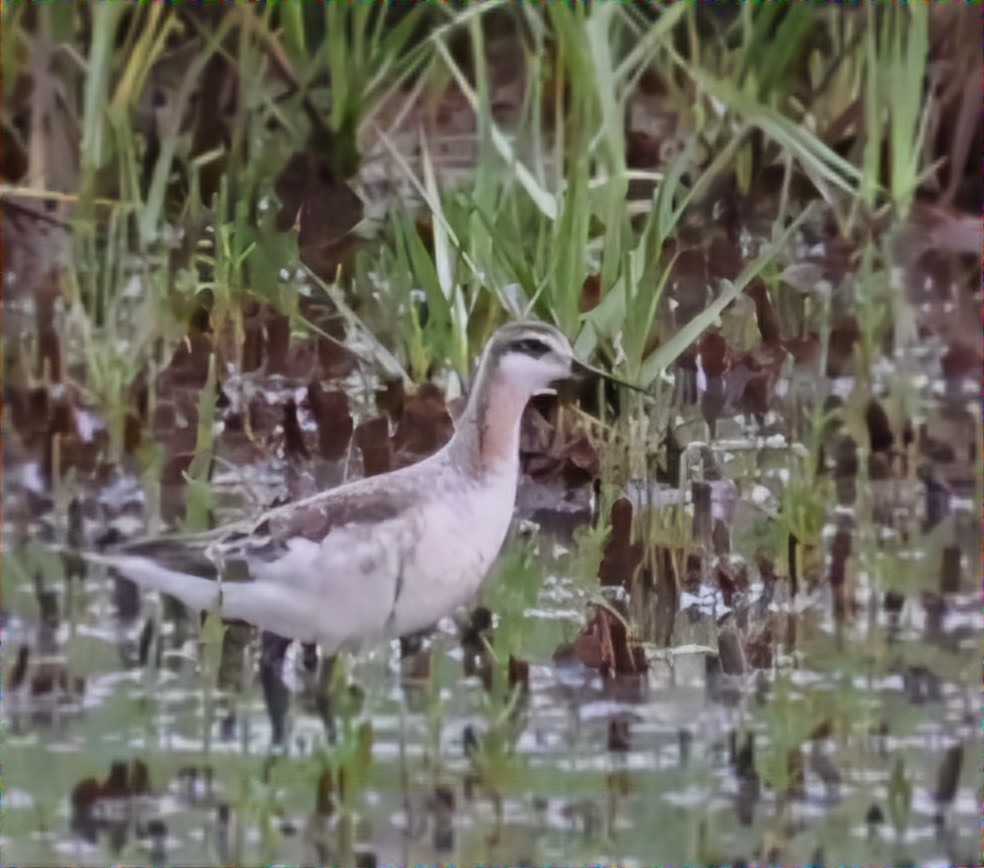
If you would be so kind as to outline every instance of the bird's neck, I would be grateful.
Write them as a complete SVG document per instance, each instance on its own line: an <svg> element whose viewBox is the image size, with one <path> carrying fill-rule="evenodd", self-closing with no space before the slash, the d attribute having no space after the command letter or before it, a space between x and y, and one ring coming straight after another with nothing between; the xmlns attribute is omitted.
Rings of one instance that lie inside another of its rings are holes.
<svg viewBox="0 0 984 868"><path fill-rule="evenodd" d="M474 385L465 408L458 420L449 449L454 459L477 477L493 474L518 473L520 427L522 415L530 396L523 390L516 389L493 371L480 374Z"/></svg>

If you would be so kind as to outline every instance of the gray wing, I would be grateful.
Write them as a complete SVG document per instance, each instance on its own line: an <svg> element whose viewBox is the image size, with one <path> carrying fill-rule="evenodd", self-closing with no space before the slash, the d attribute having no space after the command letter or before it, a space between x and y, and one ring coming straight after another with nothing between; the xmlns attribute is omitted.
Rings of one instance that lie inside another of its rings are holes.
<svg viewBox="0 0 984 868"><path fill-rule="evenodd" d="M288 553L291 543L297 539L320 543L337 529L354 525L376 526L405 512L413 503L414 489L392 483L402 472L362 479L296 502L273 508L256 518L197 533L164 535L133 540L108 548L107 553L149 558L172 570L204 578L217 579L221 568L223 580L242 581L251 579L250 563L265 564L277 561Z"/></svg>
<svg viewBox="0 0 984 868"><path fill-rule="evenodd" d="M242 619L286 636L326 641L335 646L346 641L387 632L401 590L403 565L419 532L416 505L419 492L409 468L393 474L365 479L266 513L253 522L236 524L220 532L136 541L120 548L117 553L128 561L131 575L137 576L135 559L147 559L168 573L169 579L151 577L148 570L144 583L171 592L182 599L208 600L206 582L222 577L221 611L224 616Z"/></svg>
<svg viewBox="0 0 984 868"><path fill-rule="evenodd" d="M416 489L403 483L413 479L415 468L410 466L403 471L360 480L297 502L278 507L265 513L250 524L233 527L219 538L208 543L204 551L206 557L223 566L223 579L242 580L269 573L269 566L289 556L291 551L311 543L328 549L345 543L339 535L352 535L352 545L361 535L360 527L372 531L409 512L415 501Z"/></svg>

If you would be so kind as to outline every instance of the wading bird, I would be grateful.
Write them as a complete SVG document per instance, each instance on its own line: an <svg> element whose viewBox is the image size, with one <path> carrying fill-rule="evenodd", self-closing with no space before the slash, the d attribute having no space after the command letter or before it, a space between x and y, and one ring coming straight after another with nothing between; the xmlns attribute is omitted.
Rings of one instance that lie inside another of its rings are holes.
<svg viewBox="0 0 984 868"><path fill-rule="evenodd" d="M193 609L208 610L282 636L320 645L326 655L371 639L406 635L429 627L473 599L502 545L512 519L519 472L519 437L522 412L532 396L551 391L554 383L588 371L612 379L576 360L568 339L556 328L536 321L507 324L494 333L483 350L470 396L450 441L437 453L411 466L362 479L268 511L257 518L198 535L135 541L90 558L109 565L144 588L171 594Z"/></svg>

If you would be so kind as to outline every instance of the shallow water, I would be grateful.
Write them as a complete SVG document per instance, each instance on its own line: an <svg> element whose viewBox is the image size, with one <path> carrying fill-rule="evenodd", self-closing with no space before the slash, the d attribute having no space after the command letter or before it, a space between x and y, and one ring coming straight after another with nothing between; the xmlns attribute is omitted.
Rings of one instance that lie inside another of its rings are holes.
<svg viewBox="0 0 984 868"><path fill-rule="evenodd" d="M655 853L668 862L750 860L764 846L777 848L784 861L968 863L978 844L977 770L981 744L976 683L981 615L975 594L948 594L945 615L928 625L924 606L909 598L896 618L865 602L849 623L836 627L828 591L799 606L796 649L769 668L734 677L712 672L717 650L701 643L703 615L682 613L696 641L667 649L647 645L647 674L606 678L573 659L552 662L548 653L531 660L528 695L520 701L511 735L484 765L467 751L468 729L481 739L495 713L479 677L462 677L462 648L451 627L402 660L398 643L371 648L351 663L350 677L366 693L360 719L372 722L371 762L365 782L330 811L325 797L317 814L318 784L326 762L324 726L304 695L300 654L289 651L286 680L295 686L285 750L270 754L270 721L259 688L253 683L238 697L209 690L196 662L194 631L179 621L163 634L160 668L136 663L143 620L116 618L110 580L92 575L74 593L77 618L44 627L33 613L34 586L24 578L7 583L4 649L31 648L26 677L4 695L6 731L3 847L6 861L18 864L130 864L309 863L337 858L346 836L361 864L611 862L643 864ZM561 574L566 544L539 540L546 581L522 623L534 633L529 647L547 647L576 636L591 591ZM893 761L901 755L912 790L910 817L896 833L890 809ZM85 777L113 778L119 787L105 786L86 819L73 814L70 790ZM763 781L770 771L799 778L782 799ZM941 781L941 767L959 744L964 750L956 782ZM43 692L33 680L46 664L55 673L53 689ZM147 765L141 793L133 793L136 760ZM353 749L343 722L335 757ZM207 712L213 719L206 747L202 725ZM763 589L757 580L748 591L752 602Z"/></svg>
<svg viewBox="0 0 984 868"><path fill-rule="evenodd" d="M943 329L900 358L878 359L871 372L872 393L886 406L918 407L926 429L894 455L900 467L845 472L831 442L835 502L824 503L816 575L803 575L796 598L757 561L755 527L776 510L809 449L791 437L797 425L770 410L758 425L748 416L723 413L707 450L688 448L679 486L634 480L623 493L634 508L694 512L692 483L707 484L709 519L725 522L735 572L747 567L748 587L725 593L725 581L705 568L694 582L683 574L667 648L647 636L668 616L644 587L604 587L580 568L571 530L591 517L591 492L523 481L518 516L540 524L533 538L532 583L502 593L489 586L501 644L507 631L529 665L528 691L513 698L486 689L479 674L465 675L466 650L451 624L413 651L382 644L344 661L352 691L336 692L337 741L330 746L318 708L317 685L298 646L288 648L283 679L291 695L285 743L273 750L271 715L254 671L260 643L245 643L244 691L217 689L218 647L180 607L136 594L130 586L95 570L65 582L67 563L44 544L64 537L70 482L49 491L32 443L5 454L3 855L8 864L423 863L489 864L734 862L971 864L979 850L980 652L977 371L947 376ZM358 461L321 466L323 479L295 473L280 448L278 420L285 393L297 400L300 429L317 430L296 381L251 382L271 433L260 455L243 437L220 441L212 491L218 519L358 473ZM648 666L643 674L604 676L569 649L602 599L618 610L629 607ZM125 470L84 484L84 537L90 541L110 524L127 537L147 523L144 485ZM926 326L977 317L976 303L936 286L913 308ZM776 388L851 399L857 380L848 372L824 380L802 365L782 373ZM686 442L708 441L708 431L693 395L676 421ZM736 671L722 642L729 628L745 643ZM875 424L854 422L856 439L874 438ZM161 499L181 506L185 488L174 485ZM698 368L695 394L707 395L707 376ZM721 478L704 476L709 453ZM367 388L353 376L346 392Z"/></svg>

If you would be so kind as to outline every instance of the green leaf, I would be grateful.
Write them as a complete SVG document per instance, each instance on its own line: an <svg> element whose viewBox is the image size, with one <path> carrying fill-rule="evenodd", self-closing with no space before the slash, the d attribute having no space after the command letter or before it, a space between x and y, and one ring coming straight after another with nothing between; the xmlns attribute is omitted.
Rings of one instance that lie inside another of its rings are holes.
<svg viewBox="0 0 984 868"><path fill-rule="evenodd" d="M586 272L585 251L587 246L589 223L587 166L585 161L578 161L570 170L568 185L562 200L562 208L554 233L554 261L550 269L551 278L548 283L551 310L557 318L559 327L567 333L574 333L579 316L577 305Z"/></svg>
<svg viewBox="0 0 984 868"><path fill-rule="evenodd" d="M897 754L894 759L888 789L888 810L896 833L901 837L907 831L911 810L913 784L905 772L904 756Z"/></svg>
<svg viewBox="0 0 984 868"><path fill-rule="evenodd" d="M687 64L676 54L677 62L704 92L750 124L759 128L763 133L792 154L811 178L833 184L850 193L854 193L862 173L847 160L834 151L818 137L776 110L737 88L730 81L719 79L705 71Z"/></svg>
<svg viewBox="0 0 984 868"><path fill-rule="evenodd" d="M202 661L204 674L213 677L218 671L221 660L222 648L225 633L227 628L222 619L217 613L207 613L201 630L201 636L203 651Z"/></svg>
<svg viewBox="0 0 984 868"><path fill-rule="evenodd" d="M664 344L655 350L643 363L639 382L649 384L688 348L709 327L715 322L725 308L762 270L783 248L792 235L813 211L808 207L774 242L767 244L757 258L746 265L734 283L723 281L724 288L720 296L707 308L682 327Z"/></svg>
<svg viewBox="0 0 984 868"><path fill-rule="evenodd" d="M374 738L372 722L367 720L362 722L356 730L354 749L345 763L345 791L346 799L350 800L363 792L369 780L370 772L372 768L372 749Z"/></svg>
<svg viewBox="0 0 984 868"><path fill-rule="evenodd" d="M208 375L199 397L197 436L194 455L185 476L187 482L186 511L184 526L185 531L197 531L207 529L212 505L212 491L209 477L213 454L216 390L217 386L215 354L211 353L209 361Z"/></svg>
<svg viewBox="0 0 984 868"><path fill-rule="evenodd" d="M82 139L80 149L83 172L97 170L103 166L108 155L105 150L105 107L109 90L109 84L114 64L113 56L117 30L127 7L120 3L99 3L92 8L92 40L88 61L88 73L85 80L82 127Z"/></svg>
<svg viewBox="0 0 984 868"><path fill-rule="evenodd" d="M305 35L304 12L304 4L287 2L278 6L280 22L283 32L283 43L286 50L295 64L302 63L308 58L308 54Z"/></svg>
<svg viewBox="0 0 984 868"><path fill-rule="evenodd" d="M520 161L512 144L506 136L493 121L489 121L489 134L493 145L503 159L515 173L519 182L542 212L552 220L557 218L557 204L555 199L533 176L527 167ZM479 111L480 103L477 94L456 62L442 40L437 40L436 45L438 51L473 110Z"/></svg>

